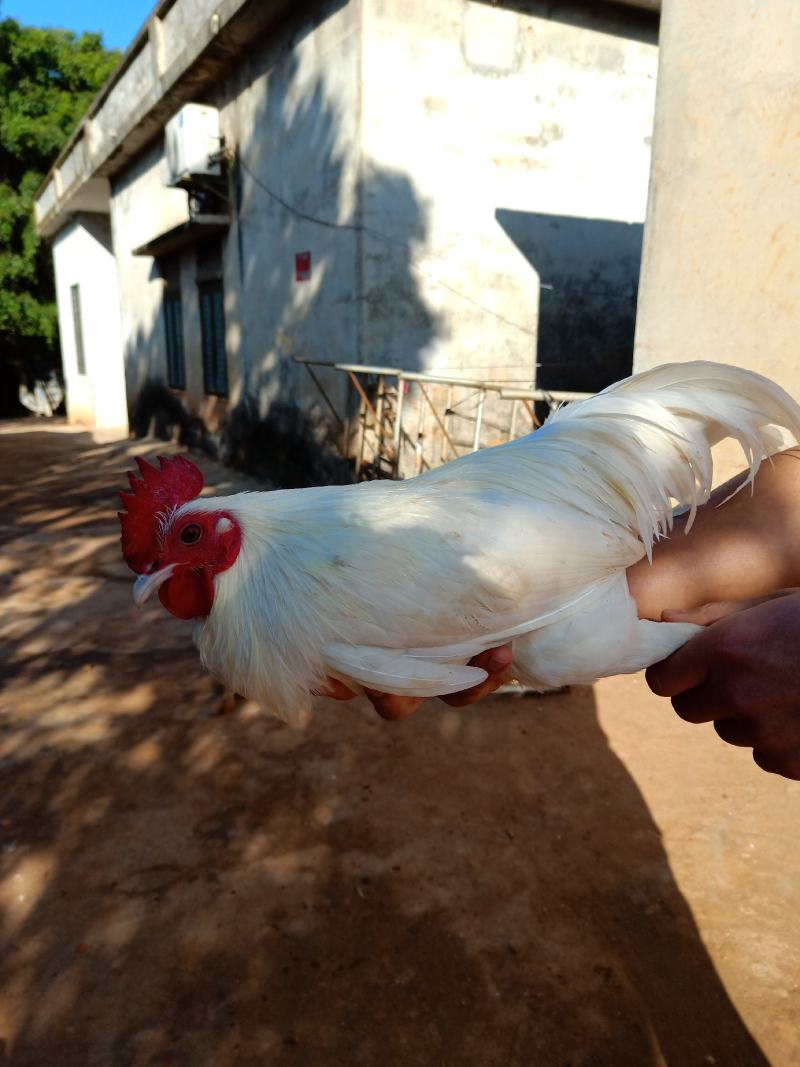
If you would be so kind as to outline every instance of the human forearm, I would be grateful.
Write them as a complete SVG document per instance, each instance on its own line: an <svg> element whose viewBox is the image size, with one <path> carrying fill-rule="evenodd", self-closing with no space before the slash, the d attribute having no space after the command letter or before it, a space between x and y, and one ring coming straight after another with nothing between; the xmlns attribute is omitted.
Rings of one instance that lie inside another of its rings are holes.
<svg viewBox="0 0 800 1067"><path fill-rule="evenodd" d="M744 478L743 474L716 490L708 503L700 509L690 532L685 534L687 515L677 519L672 535L655 545L652 566L645 558L628 570L628 581L641 618L659 619L665 609L691 609L710 602L759 596L783 587L800 585L800 449L791 449L763 463L756 479L754 491L746 487L722 504Z"/></svg>

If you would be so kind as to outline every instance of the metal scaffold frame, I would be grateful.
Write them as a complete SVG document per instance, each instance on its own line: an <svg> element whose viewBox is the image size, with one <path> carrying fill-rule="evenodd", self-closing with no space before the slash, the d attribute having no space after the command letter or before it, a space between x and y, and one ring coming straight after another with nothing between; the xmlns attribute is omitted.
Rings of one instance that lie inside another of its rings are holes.
<svg viewBox="0 0 800 1067"><path fill-rule="evenodd" d="M591 393L515 387L492 381L404 370L387 366L331 362L294 357L294 362L305 368L342 433L344 454L353 460L355 479L402 477L409 463L403 446L412 450L414 474L480 448L513 440L518 434L520 408L525 412L531 430L541 425L534 406L540 402L552 410L561 404L587 398ZM346 375L358 398L358 414L346 419L337 409L317 372L317 367ZM489 395L512 404L505 426L493 426L500 436L484 441L486 399ZM414 436L404 424L403 417L408 405L406 397L413 386L417 391L418 427ZM471 441L456 440L451 424L454 419L472 422ZM432 392L438 386L447 386L447 403L438 407ZM433 436L425 432L427 413L432 416L435 428ZM465 414L460 408L474 398L473 414ZM456 389L467 391L467 396L456 403L453 398Z"/></svg>

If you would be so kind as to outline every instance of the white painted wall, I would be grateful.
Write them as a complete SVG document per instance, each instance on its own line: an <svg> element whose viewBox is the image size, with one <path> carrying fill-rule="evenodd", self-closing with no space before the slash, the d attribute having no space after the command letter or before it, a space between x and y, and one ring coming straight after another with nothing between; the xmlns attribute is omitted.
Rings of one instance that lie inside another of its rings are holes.
<svg viewBox="0 0 800 1067"><path fill-rule="evenodd" d="M96 429L126 434L128 425L119 312L119 297L116 266L107 219L97 215L81 215L57 234L53 245L59 325L69 420ZM78 373L71 293L71 286L79 285L86 374Z"/></svg>
<svg viewBox="0 0 800 1067"><path fill-rule="evenodd" d="M637 327L635 365L638 370L664 362L699 358L732 362L769 374L800 398L800 21L800 5L793 0L669 0L664 9L651 185Z"/></svg>
<svg viewBox="0 0 800 1067"><path fill-rule="evenodd" d="M597 11L579 5L531 3L526 12L459 0L364 0L363 139L366 225L392 240L365 233L364 282L366 291L363 351L365 361L528 381L534 379L541 305L554 319L553 300L560 299L562 316L580 299L587 303L584 325L570 344L576 361L591 362L593 339L585 324L607 317L617 284L628 291L629 360L641 227L645 214L657 62L656 23L625 8ZM596 260L596 282L585 263ZM572 283L574 293L557 292ZM581 388L571 380L560 387Z"/></svg>
<svg viewBox="0 0 800 1067"><path fill-rule="evenodd" d="M134 255L133 250L158 235L184 222L189 217L186 192L166 187L167 171L162 140L139 157L137 161L111 184L111 221L119 278L121 331L129 402L134 405L141 389L148 380L166 380L166 351L162 310L163 281L152 257Z"/></svg>
<svg viewBox="0 0 800 1067"><path fill-rule="evenodd" d="M333 1L316 21L303 16L276 37L242 55L242 61L212 99L220 109L221 132L242 161L230 206L232 222L222 244L229 388L228 403L204 395L195 248L180 253L180 265L187 387L180 397L190 412L203 418L213 432L247 392L262 418L277 401L306 410L319 409L321 398L305 372L291 361L294 355L332 361L358 358L355 218L359 159L359 6ZM133 249L188 218L186 193L167 188L163 144L157 143L113 182L111 210L122 297L122 322L129 400L134 406L145 382L166 382L166 345L162 311L163 285L157 263L152 258L133 255ZM309 282L295 281L295 252L312 252L312 274ZM338 375L329 375L328 384L342 411L347 387ZM302 218L303 213L332 224L322 226ZM286 210L275 197L284 200L298 210Z"/></svg>
<svg viewBox="0 0 800 1067"><path fill-rule="evenodd" d="M230 397L235 404L245 387L263 417L276 400L306 408L319 405L319 396L305 372L291 361L294 356L329 361L358 361L358 233L360 153L360 4L332 0L313 19L304 15L261 48L249 51L219 97L222 133L240 157L238 202L226 247L225 279L230 348L235 354L238 382ZM298 282L295 277L295 254L311 252L311 280ZM328 375L325 380L342 406L345 394L339 375Z"/></svg>

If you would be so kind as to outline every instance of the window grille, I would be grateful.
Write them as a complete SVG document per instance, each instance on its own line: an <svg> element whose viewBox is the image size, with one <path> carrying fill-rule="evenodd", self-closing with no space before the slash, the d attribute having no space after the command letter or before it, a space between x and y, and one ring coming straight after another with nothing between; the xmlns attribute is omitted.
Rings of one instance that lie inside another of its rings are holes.
<svg viewBox="0 0 800 1067"><path fill-rule="evenodd" d="M222 396L227 396L228 386L225 344L225 327L222 280L217 278L200 282L198 286L199 293L204 383L206 393Z"/></svg>
<svg viewBox="0 0 800 1067"><path fill-rule="evenodd" d="M177 291L165 293L163 306L166 337L167 367L167 379L170 387L176 389L183 390L186 386L181 294Z"/></svg>

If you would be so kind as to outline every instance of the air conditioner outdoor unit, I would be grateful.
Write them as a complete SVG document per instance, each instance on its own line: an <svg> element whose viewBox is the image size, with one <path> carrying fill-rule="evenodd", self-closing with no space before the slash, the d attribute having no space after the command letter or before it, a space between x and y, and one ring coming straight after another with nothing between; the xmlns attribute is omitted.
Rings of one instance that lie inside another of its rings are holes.
<svg viewBox="0 0 800 1067"><path fill-rule="evenodd" d="M179 187L191 186L197 178L219 177L222 173L219 160L210 161L210 157L219 153L221 145L218 110L209 104L185 104L165 126L166 155L168 170L168 185Z"/></svg>

